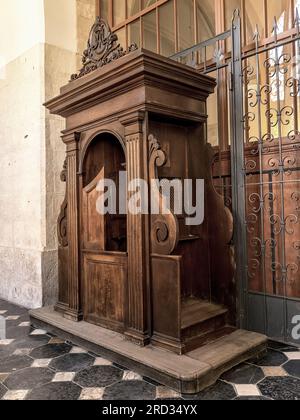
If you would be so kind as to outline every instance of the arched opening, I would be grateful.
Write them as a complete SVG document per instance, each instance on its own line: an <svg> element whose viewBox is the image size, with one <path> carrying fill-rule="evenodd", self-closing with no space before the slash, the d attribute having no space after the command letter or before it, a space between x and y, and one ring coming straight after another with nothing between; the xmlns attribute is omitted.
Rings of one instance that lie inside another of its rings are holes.
<svg viewBox="0 0 300 420"><path fill-rule="evenodd" d="M120 182L120 172L126 171L126 157L122 146L118 138L110 133L106 132L97 135L90 143L85 154L82 169L82 191L83 195L82 208L82 222L83 246L85 250L96 251L127 252L127 220L125 214L120 214L119 198L120 196L120 188L126 188L126 184ZM116 189L116 213L103 215L98 212L97 207L97 202L100 193L97 190L98 182L105 179L111 180L115 183ZM123 197L126 197L126 191L122 191Z"/></svg>

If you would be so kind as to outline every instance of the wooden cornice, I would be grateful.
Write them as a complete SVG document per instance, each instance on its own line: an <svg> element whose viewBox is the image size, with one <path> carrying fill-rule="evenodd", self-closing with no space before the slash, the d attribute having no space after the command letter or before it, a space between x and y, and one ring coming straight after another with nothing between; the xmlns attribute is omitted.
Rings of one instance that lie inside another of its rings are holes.
<svg viewBox="0 0 300 420"><path fill-rule="evenodd" d="M198 100L205 99L214 91L216 84L215 79L200 75L197 71L186 66L146 50L140 49L129 54L116 61L96 70L89 74L71 82L61 89L60 95L49 101L45 104L52 114L56 114L66 117L97 104L102 103L114 97L142 86L149 86L156 87L163 91L175 92Z"/></svg>

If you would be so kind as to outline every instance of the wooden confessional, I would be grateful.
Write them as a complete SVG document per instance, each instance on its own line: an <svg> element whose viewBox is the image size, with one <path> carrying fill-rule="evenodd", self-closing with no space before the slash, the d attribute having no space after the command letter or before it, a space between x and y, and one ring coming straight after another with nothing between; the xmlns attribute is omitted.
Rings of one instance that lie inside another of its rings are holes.
<svg viewBox="0 0 300 420"><path fill-rule="evenodd" d="M207 98L215 89L215 80L201 75L197 71L148 51L131 46L126 52L117 44L117 39L104 21L98 18L91 32L87 49L84 53L82 70L61 91L60 95L46 104L51 113L66 117L66 128L62 136L66 149L66 160L61 179L66 182L66 195L58 222L59 250L59 301L55 308L70 320L78 321L83 320L123 334L126 338L144 346L150 344L182 354L227 333L235 320L235 292L231 251L232 216L213 186L212 179L213 151L206 138ZM126 184L119 185L119 172L127 170L127 183L136 178L144 179L163 208L163 190L150 180L191 180L203 179L205 183L205 221L199 226L186 226L186 213L175 215L171 205L168 214L128 214L100 215L97 210L98 182L104 179L114 180L117 186L127 193Z"/></svg>

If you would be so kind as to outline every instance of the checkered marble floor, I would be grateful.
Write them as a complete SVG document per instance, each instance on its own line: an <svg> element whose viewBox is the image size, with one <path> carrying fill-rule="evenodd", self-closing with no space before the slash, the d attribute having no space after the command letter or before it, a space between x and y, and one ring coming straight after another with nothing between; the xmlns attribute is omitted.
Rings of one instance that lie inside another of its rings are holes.
<svg viewBox="0 0 300 420"><path fill-rule="evenodd" d="M259 360L255 359L241 365L222 376L216 385L195 396L180 395L173 391L133 372L127 370L83 349L49 335L44 331L31 328L27 310L0 300L0 315L7 319L6 339L0 341L0 399L5 400L169 400L182 399L205 400L266 400L270 399L279 400L300 400L300 349L270 342L268 354Z"/></svg>

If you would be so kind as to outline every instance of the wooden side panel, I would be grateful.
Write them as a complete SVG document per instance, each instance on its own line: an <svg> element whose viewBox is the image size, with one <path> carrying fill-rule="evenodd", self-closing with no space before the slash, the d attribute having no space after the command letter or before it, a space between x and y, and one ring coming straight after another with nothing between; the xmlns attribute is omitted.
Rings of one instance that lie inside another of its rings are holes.
<svg viewBox="0 0 300 420"><path fill-rule="evenodd" d="M121 330L124 323L124 307L125 285L127 274L127 256L119 254L103 255L86 254L84 258L84 317L86 321L107 327L111 327L118 324Z"/></svg>
<svg viewBox="0 0 300 420"><path fill-rule="evenodd" d="M152 256L152 290L153 312L153 332L154 336L162 336L177 339L180 337L181 325L181 286L180 282L181 276L181 257L165 256Z"/></svg>

